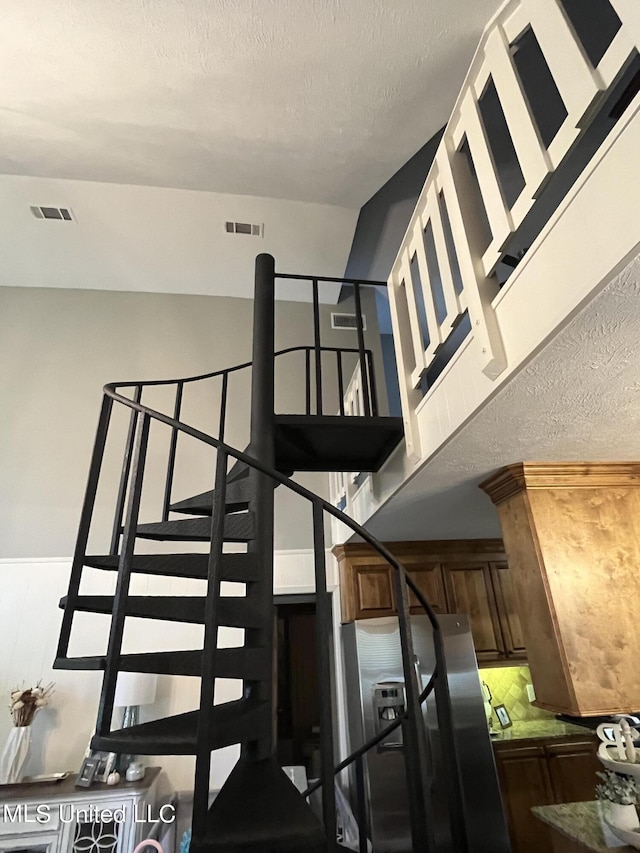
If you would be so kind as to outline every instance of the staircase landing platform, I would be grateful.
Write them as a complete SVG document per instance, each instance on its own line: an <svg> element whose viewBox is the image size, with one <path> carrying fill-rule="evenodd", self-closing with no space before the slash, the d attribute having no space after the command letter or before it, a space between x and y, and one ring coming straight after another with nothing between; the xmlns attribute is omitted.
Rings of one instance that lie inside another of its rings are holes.
<svg viewBox="0 0 640 853"><path fill-rule="evenodd" d="M403 438L403 420L398 417L358 417L302 415L275 415L276 467L282 472L305 471L355 471L360 472L377 471Z"/></svg>

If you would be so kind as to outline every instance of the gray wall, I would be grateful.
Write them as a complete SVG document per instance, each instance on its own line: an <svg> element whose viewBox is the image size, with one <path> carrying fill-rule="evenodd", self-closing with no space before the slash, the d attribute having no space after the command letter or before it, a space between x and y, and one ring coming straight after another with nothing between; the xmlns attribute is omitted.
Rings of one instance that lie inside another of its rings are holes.
<svg viewBox="0 0 640 853"><path fill-rule="evenodd" d="M0 288L0 387L2 391L2 418L0 422L0 557L66 557L72 553L100 404L102 386L110 381L163 379L192 375L225 367L251 359L252 299L59 289L55 288ZM125 412L116 414L115 433L106 458L104 484L99 496L92 550L101 552L107 546L126 426ZM212 452L195 443L180 439L174 495L176 499L211 488L214 473ZM276 545L277 549L311 547L308 506L278 490ZM163 471L170 432L165 427L152 428L148 474L143 495L141 519L151 521L159 519ZM311 306L303 303L281 302L277 303L277 346L281 348L312 343ZM212 382L185 392L184 420L216 435L220 384ZM231 381L226 441L242 450L248 441L249 371ZM302 411L304 374L300 354L281 361L276 381L277 411ZM329 329L330 306L323 306L322 338L325 345L355 346L355 332ZM364 308L369 321L368 344L375 348L377 363L381 363L379 338L376 331L372 292L364 295ZM169 412L173 403L169 395L159 391L148 398L148 404ZM306 475L300 479L322 493L327 488L325 475ZM337 310L350 310L343 302Z"/></svg>

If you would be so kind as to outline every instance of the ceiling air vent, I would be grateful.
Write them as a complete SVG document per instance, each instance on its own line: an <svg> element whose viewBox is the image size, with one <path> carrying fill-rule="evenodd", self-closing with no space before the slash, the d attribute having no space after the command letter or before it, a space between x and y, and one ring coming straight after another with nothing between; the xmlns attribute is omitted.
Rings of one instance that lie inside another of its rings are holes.
<svg viewBox="0 0 640 853"><path fill-rule="evenodd" d="M357 322L355 314L331 313L331 328L336 329L357 329ZM362 318L362 323L363 329L365 332L367 328L366 317L363 313Z"/></svg>
<svg viewBox="0 0 640 853"><path fill-rule="evenodd" d="M253 236L264 237L264 224L255 224L227 221L225 224L225 228L227 233L243 234Z"/></svg>
<svg viewBox="0 0 640 853"><path fill-rule="evenodd" d="M67 208L61 208L45 206L31 206L30 209L35 218L42 219L59 220L72 221L73 217L70 210Z"/></svg>

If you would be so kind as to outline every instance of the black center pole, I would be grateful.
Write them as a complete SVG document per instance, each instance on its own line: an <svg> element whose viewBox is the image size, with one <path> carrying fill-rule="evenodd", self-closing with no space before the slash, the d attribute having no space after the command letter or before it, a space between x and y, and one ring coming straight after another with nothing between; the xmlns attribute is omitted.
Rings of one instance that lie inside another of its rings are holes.
<svg viewBox="0 0 640 853"><path fill-rule="evenodd" d="M251 407L251 426L249 452L267 466L274 467L275 460L274 427L275 301L275 260L270 254L260 254L256 259L255 280ZM255 518L255 537L248 545L249 552L257 553L261 568L261 581L247 585L247 598L260 614L260 628L246 629L245 645L265 647L271 650L271 661L274 655L273 556L274 495L275 483L268 477L252 469L249 475L254 484L250 506ZM245 757L258 760L272 754L275 743L274 735L276 715L271 671L259 681L245 681L244 695L271 705L273 725L270 737L248 743L242 748Z"/></svg>

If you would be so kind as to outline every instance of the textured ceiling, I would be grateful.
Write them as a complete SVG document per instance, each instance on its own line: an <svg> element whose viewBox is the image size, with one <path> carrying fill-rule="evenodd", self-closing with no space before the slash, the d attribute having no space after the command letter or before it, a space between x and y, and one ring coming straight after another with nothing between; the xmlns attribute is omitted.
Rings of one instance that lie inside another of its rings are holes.
<svg viewBox="0 0 640 853"><path fill-rule="evenodd" d="M370 531L383 540L452 538L501 536L497 514L489 498L479 490L477 483L503 465L525 461L640 460L640 359L637 352L640 339L640 256L618 276L464 428L366 525Z"/></svg>
<svg viewBox="0 0 640 853"><path fill-rule="evenodd" d="M446 120L484 26L500 4L493 0L248 0L3 0L0 33L0 173L177 187L330 203L360 207Z"/></svg>

